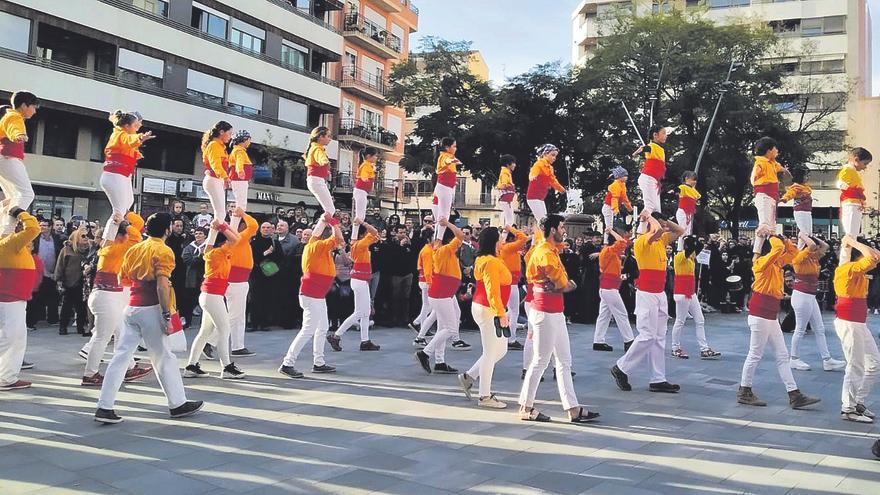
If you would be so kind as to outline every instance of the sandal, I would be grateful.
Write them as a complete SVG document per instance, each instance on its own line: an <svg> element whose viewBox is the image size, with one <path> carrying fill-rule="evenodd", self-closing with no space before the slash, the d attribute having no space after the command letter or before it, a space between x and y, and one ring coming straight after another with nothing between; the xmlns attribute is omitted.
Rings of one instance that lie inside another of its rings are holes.
<svg viewBox="0 0 880 495"><path fill-rule="evenodd" d="M579 408L578 416L570 419L570 422L576 424L583 424L592 422L601 415L597 412L592 412L588 410L584 415L584 407Z"/></svg>
<svg viewBox="0 0 880 495"><path fill-rule="evenodd" d="M527 417L523 417L520 411L520 419L524 421L545 422L550 422L552 418L540 412L533 408L531 408Z"/></svg>

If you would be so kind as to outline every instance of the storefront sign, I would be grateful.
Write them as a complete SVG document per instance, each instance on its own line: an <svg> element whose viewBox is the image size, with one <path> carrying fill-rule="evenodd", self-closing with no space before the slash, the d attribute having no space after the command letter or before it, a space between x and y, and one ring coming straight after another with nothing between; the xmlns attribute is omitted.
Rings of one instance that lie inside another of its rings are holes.
<svg viewBox="0 0 880 495"><path fill-rule="evenodd" d="M276 202L279 201L279 195L275 193L263 191L256 191L256 199L264 201Z"/></svg>
<svg viewBox="0 0 880 495"><path fill-rule="evenodd" d="M177 196L177 180L164 180L164 195Z"/></svg>
<svg viewBox="0 0 880 495"><path fill-rule="evenodd" d="M145 193L160 194L164 194L164 179L150 178L144 177L142 184L142 192Z"/></svg>

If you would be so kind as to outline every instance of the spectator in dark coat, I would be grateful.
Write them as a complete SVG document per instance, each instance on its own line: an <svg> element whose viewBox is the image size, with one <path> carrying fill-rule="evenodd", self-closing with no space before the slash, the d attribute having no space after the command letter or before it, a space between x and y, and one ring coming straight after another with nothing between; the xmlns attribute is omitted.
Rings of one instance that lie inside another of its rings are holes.
<svg viewBox="0 0 880 495"><path fill-rule="evenodd" d="M254 259L254 267L250 279L250 293L251 297L250 320L254 331L267 331L268 327L280 322L280 313L278 308L282 298L279 290L280 282L279 273L267 276L260 265L265 262L274 262L280 269L284 262L284 252L282 246L274 237L274 226L267 221L260 225L260 232L250 241ZM284 301L284 304L291 304L291 301Z"/></svg>
<svg viewBox="0 0 880 495"><path fill-rule="evenodd" d="M27 302L27 324L28 328L34 328L38 322L44 320L51 325L57 324L59 319L59 296L54 278L54 271L57 259L63 247L65 239L53 231L51 220L43 220L39 222L41 233L33 242L33 254L41 260L43 268L42 279L32 300Z"/></svg>
<svg viewBox="0 0 880 495"><path fill-rule="evenodd" d="M186 268L183 289L180 293L176 293L179 314L184 321L184 327L189 327L192 323L194 309L198 306L198 298L202 281L204 277L204 252L207 235L207 229L199 227L194 229L194 240L183 249L182 259Z"/></svg>

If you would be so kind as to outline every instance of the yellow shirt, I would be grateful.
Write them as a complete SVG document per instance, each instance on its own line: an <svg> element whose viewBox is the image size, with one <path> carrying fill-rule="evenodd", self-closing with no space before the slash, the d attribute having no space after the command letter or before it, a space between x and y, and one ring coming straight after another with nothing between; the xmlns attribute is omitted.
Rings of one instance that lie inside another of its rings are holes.
<svg viewBox="0 0 880 495"><path fill-rule="evenodd" d="M502 166L499 175L498 181L495 188L504 191L514 190L514 183L513 183L511 170L506 166Z"/></svg>
<svg viewBox="0 0 880 495"><path fill-rule="evenodd" d="M865 190L861 175L852 165L848 163L841 168L837 176L837 187L842 191L860 192L863 196ZM852 203L862 205L864 204L864 200L858 197L848 197L842 195L841 203Z"/></svg>
<svg viewBox="0 0 880 495"><path fill-rule="evenodd" d="M119 127L115 127L104 150L105 156L109 159L112 154L117 154L136 159L142 158L142 154L138 151L141 144L141 140L137 133L126 131Z"/></svg>
<svg viewBox="0 0 880 495"><path fill-rule="evenodd" d="M228 178L228 163L229 157L224 144L218 139L212 139L203 150L203 161L207 169L213 172L214 176L224 180Z"/></svg>
<svg viewBox="0 0 880 495"><path fill-rule="evenodd" d="M11 108L8 108L0 120L0 139L7 139L11 141L15 141L20 137L27 136L27 133L23 116L16 110Z"/></svg>
<svg viewBox="0 0 880 495"><path fill-rule="evenodd" d="M504 243L498 255L510 272L514 277L513 284L517 283L521 272L521 268L520 253L528 239L525 233L514 228L510 228L515 237L513 241Z"/></svg>
<svg viewBox="0 0 880 495"><path fill-rule="evenodd" d="M174 252L165 243L163 239L155 237L150 238L131 247L125 254L120 271L120 278L135 281L154 281L159 277L169 277L175 266Z"/></svg>
<svg viewBox="0 0 880 495"><path fill-rule="evenodd" d="M528 282L533 284L540 283L546 279L553 283L556 290L560 290L564 288L568 285L568 277L559 255L559 248L551 241L544 239L537 244L529 257L526 271L526 275Z"/></svg>
<svg viewBox="0 0 880 495"><path fill-rule="evenodd" d="M682 183L679 187L679 197L691 198L697 200L701 198L701 194L694 188L690 186Z"/></svg>
<svg viewBox="0 0 880 495"><path fill-rule="evenodd" d="M133 212L127 212L126 219L130 224L126 230L126 236L124 240L114 242L99 249L98 254L97 272L105 272L113 274L114 278L117 277L122 265L123 258L127 251L142 240L142 233L144 226L144 221L140 216Z"/></svg>
<svg viewBox="0 0 880 495"><path fill-rule="evenodd" d="M857 261L842 264L836 268L834 278L834 286L835 292L838 296L863 299L867 297L868 288L869 282L865 274L876 267L876 263L869 258L864 256Z"/></svg>
<svg viewBox="0 0 880 495"><path fill-rule="evenodd" d="M505 295L509 297L512 279L511 274L504 262L497 257L484 255L476 258L474 269L474 278L477 283L477 290L474 296L474 303L482 304L492 309L497 317L505 316L506 312L506 300Z"/></svg>
<svg viewBox="0 0 880 495"><path fill-rule="evenodd" d="M437 175L439 175L450 172L455 173L457 172L456 163L456 159L454 155L445 151L441 152L438 158L436 166L436 171Z"/></svg>
<svg viewBox="0 0 880 495"><path fill-rule="evenodd" d="M22 222L23 229L19 231L0 238L0 302L26 301L31 299L36 282L42 279L42 273L37 273L34 258L27 247L41 233L37 219L25 211L18 214L18 220Z"/></svg>
<svg viewBox="0 0 880 495"><path fill-rule="evenodd" d="M234 180L250 180L253 174L253 165L244 147L240 145L235 145L232 150L229 156L229 163L231 171L234 171L233 177L230 177Z"/></svg>
<svg viewBox="0 0 880 495"><path fill-rule="evenodd" d="M428 243L420 250L417 261L417 268L419 272L419 282L425 282L430 285L432 273L433 255L433 247L431 243Z"/></svg>
<svg viewBox="0 0 880 495"><path fill-rule="evenodd" d="M797 253L796 247L787 240L783 241L776 237L770 237L771 250L768 254L760 257L753 264L754 281L752 285L753 292L771 296L776 299L782 299L784 292L783 266L791 263Z"/></svg>
<svg viewBox="0 0 880 495"><path fill-rule="evenodd" d="M623 204L627 205L628 209L632 210L632 207L627 195L626 181L615 180L608 186L605 203L609 205L615 214L619 213L619 205Z"/></svg>
<svg viewBox="0 0 880 495"><path fill-rule="evenodd" d="M751 176L751 182L753 186L758 185L778 183L778 179L777 175L783 168L779 163L774 160L770 160L763 156L756 156Z"/></svg>
<svg viewBox="0 0 880 495"><path fill-rule="evenodd" d="M666 247L669 243L671 238L669 233L662 234L660 238L655 241L651 242L649 233L644 233L636 239L633 248L633 254L639 268L639 276L636 282L637 288L645 292L658 293L663 292L665 288L667 257Z"/></svg>

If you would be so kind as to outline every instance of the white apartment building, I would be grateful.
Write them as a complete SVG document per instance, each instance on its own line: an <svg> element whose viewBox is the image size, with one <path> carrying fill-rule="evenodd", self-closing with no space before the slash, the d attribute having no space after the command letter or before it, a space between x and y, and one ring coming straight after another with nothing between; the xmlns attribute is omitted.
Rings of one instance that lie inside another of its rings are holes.
<svg viewBox="0 0 880 495"><path fill-rule="evenodd" d="M583 0L572 13L573 33L572 62L583 65L601 44L603 32L603 16L617 9L633 9L637 15L648 15L673 9L707 8L707 17L721 23L743 20L766 23L796 51L802 46L808 49L809 57L774 60L788 72L783 91L793 100L799 89L809 86L822 92L821 98L811 100L806 111L818 110L824 105L839 98L847 98L842 110L831 114L838 132L849 134L848 144L864 146L880 155L880 140L873 138L872 142L853 142L854 137L869 134L858 129L865 124L864 113L858 111L863 99L870 96L871 84L870 58L871 54L870 16L865 0ZM827 232L837 224L838 193L835 187L836 170L811 172L811 182L815 190L814 229ZM866 178L870 206L878 209L877 184L880 180L876 166L872 166ZM792 223L790 208L780 208L780 218L785 223ZM780 95L778 106L784 113L792 102ZM824 162L843 163L844 156L822 156ZM850 83L854 84L854 92L847 97L843 90Z"/></svg>
<svg viewBox="0 0 880 495"><path fill-rule="evenodd" d="M0 98L7 99L13 90L29 89L43 101L37 116L30 121L26 163L38 197L33 208L69 217L105 218L111 209L99 186L104 144L112 129L106 115L114 109L138 110L145 118L144 130L152 130L157 138L145 144L135 180L136 203L147 213L164 208L177 197L189 203L208 201L200 185L203 174L199 143L201 134L219 120L227 120L237 129L250 130L254 144L250 153L255 165L269 162L269 154L263 144L271 144L294 162L307 150L309 128L332 121L341 103L338 75L328 67L342 59L343 38L338 27L343 3L335 0L0 0ZM272 177L250 187L250 211L267 212L275 207L315 201L305 188L305 170L276 167ZM337 152L335 142L327 152L335 159Z"/></svg>

